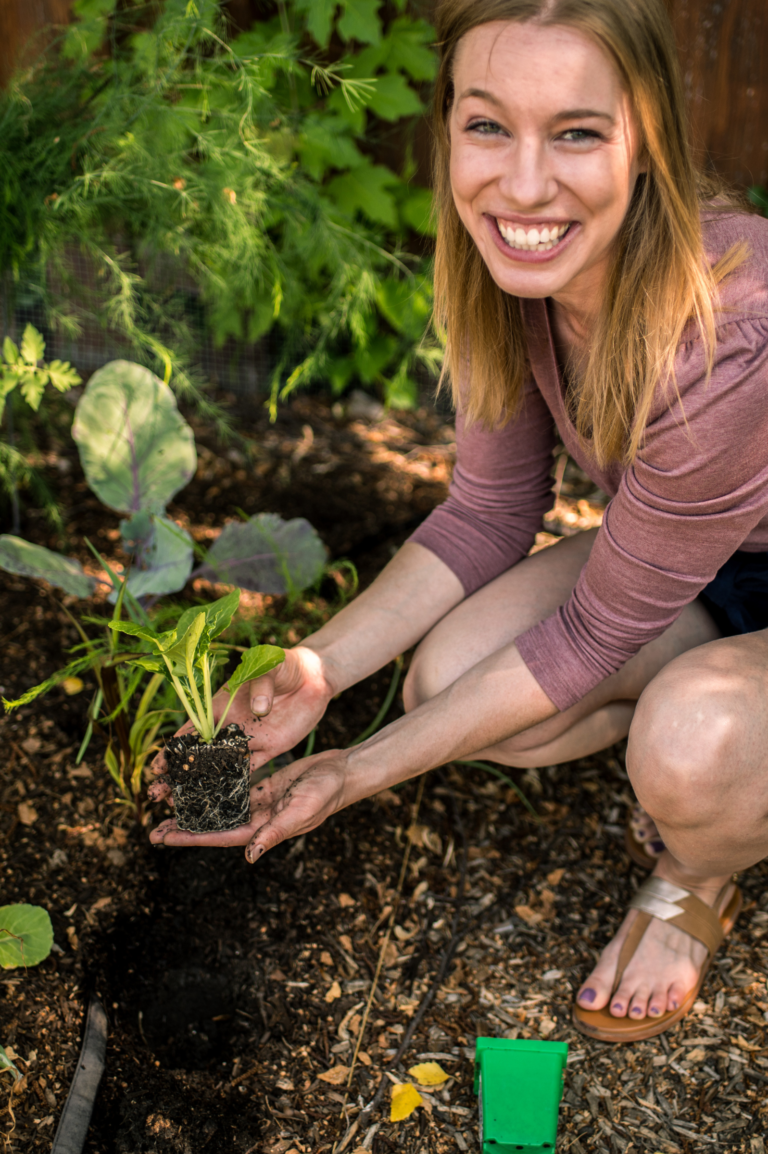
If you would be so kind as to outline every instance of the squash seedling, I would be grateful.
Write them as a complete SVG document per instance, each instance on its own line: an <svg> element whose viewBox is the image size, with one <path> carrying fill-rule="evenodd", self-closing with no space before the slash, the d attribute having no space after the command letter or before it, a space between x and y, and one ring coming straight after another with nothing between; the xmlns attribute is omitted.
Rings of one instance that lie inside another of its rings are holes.
<svg viewBox="0 0 768 1154"><path fill-rule="evenodd" d="M243 651L239 663L227 681L230 698L217 721L213 713L213 674L234 647L215 641L230 624L239 603L239 588L209 605L184 611L174 629L159 633L148 626L120 620L110 621L111 629L134 637L144 643L144 651L128 656L129 663L170 681L196 732L177 734L166 743L167 781L173 793L175 815L179 828L199 833L231 829L248 821L250 764L247 736L239 725L225 725L236 692L244 683L270 671L285 659L284 649L270 645L259 645Z"/></svg>

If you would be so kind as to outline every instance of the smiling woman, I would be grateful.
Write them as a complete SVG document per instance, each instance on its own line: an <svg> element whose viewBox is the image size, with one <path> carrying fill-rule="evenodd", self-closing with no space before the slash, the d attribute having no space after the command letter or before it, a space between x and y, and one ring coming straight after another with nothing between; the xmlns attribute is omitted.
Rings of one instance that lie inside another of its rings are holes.
<svg viewBox="0 0 768 1154"><path fill-rule="evenodd" d="M441 57L436 104L438 235L436 270L438 317L447 332L447 367L457 408L457 462L448 500L431 514L370 587L317 633L286 654L284 665L240 690L228 714L249 732L253 769L294 746L316 725L331 698L417 642L403 693L407 715L348 751L331 750L295 762L252 789L250 823L225 834L192 836L170 819L152 833L155 843L243 845L251 863L285 838L305 833L356 800L449 761L480 756L513 766L545 766L589 755L628 734L627 769L641 805L630 846L654 872L576 999L574 1022L583 1032L607 1041L633 1041L662 1032L691 1009L716 949L734 924L742 900L731 875L768 855L768 222L747 213L736 196L696 173L688 144L678 66L663 0L443 0L436 14ZM551 497L552 450L559 440L610 500L602 527L528 556Z"/></svg>

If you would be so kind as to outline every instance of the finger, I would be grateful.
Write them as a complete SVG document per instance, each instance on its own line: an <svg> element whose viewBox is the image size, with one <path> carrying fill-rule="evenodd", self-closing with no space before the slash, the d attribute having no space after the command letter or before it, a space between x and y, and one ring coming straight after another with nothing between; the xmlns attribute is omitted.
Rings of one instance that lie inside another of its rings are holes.
<svg viewBox="0 0 768 1154"><path fill-rule="evenodd" d="M242 826L228 831L201 833L194 833L174 827L167 832L163 839L163 844L172 846L205 847L228 847L247 844L253 831L251 826Z"/></svg>
<svg viewBox="0 0 768 1154"><path fill-rule="evenodd" d="M156 802L160 801L167 796L170 800L171 794L171 790L169 785L163 781L158 781L152 783L148 788L147 793L150 800Z"/></svg>
<svg viewBox="0 0 768 1154"><path fill-rule="evenodd" d="M271 712L275 691L275 674L271 672L250 682L250 708L255 717L265 717Z"/></svg>
<svg viewBox="0 0 768 1154"><path fill-rule="evenodd" d="M176 828L176 819L167 819L150 832L149 837L150 843L155 845L159 844L163 844L166 834L170 832Z"/></svg>
<svg viewBox="0 0 768 1154"><path fill-rule="evenodd" d="M299 835L313 827L301 828L291 827L278 816L266 822L253 835L246 848L246 859L253 864L267 851L274 848L283 841Z"/></svg>

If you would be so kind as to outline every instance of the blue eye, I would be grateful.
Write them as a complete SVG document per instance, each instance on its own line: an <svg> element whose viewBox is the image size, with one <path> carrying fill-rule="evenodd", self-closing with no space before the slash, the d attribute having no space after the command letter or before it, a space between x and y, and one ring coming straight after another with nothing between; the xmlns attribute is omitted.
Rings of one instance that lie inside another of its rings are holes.
<svg viewBox="0 0 768 1154"><path fill-rule="evenodd" d="M600 135L595 131L582 128L573 128L562 133L561 138L568 141L576 142L596 140L601 140Z"/></svg>
<svg viewBox="0 0 768 1154"><path fill-rule="evenodd" d="M489 120L471 122L467 127L468 131L482 135L497 135L503 131L497 123Z"/></svg>

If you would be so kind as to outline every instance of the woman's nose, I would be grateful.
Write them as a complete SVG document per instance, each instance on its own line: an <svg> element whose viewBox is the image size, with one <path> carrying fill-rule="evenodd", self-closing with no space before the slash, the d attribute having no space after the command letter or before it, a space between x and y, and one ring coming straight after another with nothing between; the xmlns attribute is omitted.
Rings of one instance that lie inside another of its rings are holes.
<svg viewBox="0 0 768 1154"><path fill-rule="evenodd" d="M499 181L500 190L511 206L522 210L528 210L551 203L557 193L557 184L548 161L546 150L539 141L522 139L505 155L505 165Z"/></svg>

